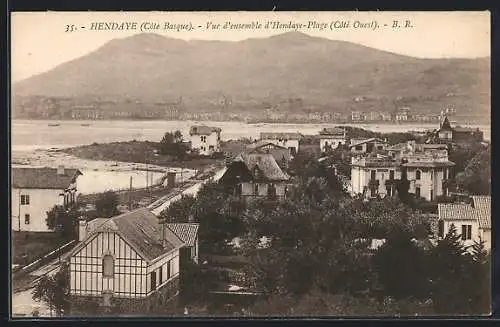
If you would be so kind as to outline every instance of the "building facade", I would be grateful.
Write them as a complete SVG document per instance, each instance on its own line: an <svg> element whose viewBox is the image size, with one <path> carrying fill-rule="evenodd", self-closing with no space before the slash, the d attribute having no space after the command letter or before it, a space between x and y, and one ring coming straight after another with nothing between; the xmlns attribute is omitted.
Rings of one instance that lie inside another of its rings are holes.
<svg viewBox="0 0 500 327"><path fill-rule="evenodd" d="M209 156L213 154L221 151L221 129L217 127L213 127L201 125L202 126L191 126L189 134L190 135L191 149L197 151L200 155Z"/></svg>
<svg viewBox="0 0 500 327"><path fill-rule="evenodd" d="M258 141L247 146L247 147L243 152L249 154L271 154L275 160L278 165L283 169L288 169L289 164L291 160L291 150L283 146L278 145L268 141Z"/></svg>
<svg viewBox="0 0 500 327"><path fill-rule="evenodd" d="M221 183L233 189L234 195L238 196L248 201L257 198L271 198L284 199L287 194L287 190L290 178L288 174L281 169L271 154L249 154L243 153L233 160L228 166L226 171L219 181Z"/></svg>
<svg viewBox="0 0 500 327"><path fill-rule="evenodd" d="M88 222L80 221L79 232L79 243L72 251L68 259L70 271L70 296L77 302L83 299L98 302L102 306L109 309L116 308L128 303L139 304L154 298L155 302L147 306L164 304L179 294L179 251L185 244L178 236L165 225L160 225L156 216L143 207L108 219L98 218ZM160 301L156 303L159 295Z"/></svg>
<svg viewBox="0 0 500 327"><path fill-rule="evenodd" d="M319 132L320 148L321 152L326 152L329 150L333 150L342 145L346 145L347 141L346 133L345 129L337 128L325 128Z"/></svg>
<svg viewBox="0 0 500 327"><path fill-rule="evenodd" d="M303 136L299 133L272 133L261 132L260 137L261 141L269 142L286 148L290 150L291 155L294 156L298 153L299 149L299 143Z"/></svg>
<svg viewBox="0 0 500 327"><path fill-rule="evenodd" d="M54 206L58 205L67 207L75 203L77 195L77 179L82 173L76 169L68 169L61 166L57 168L12 168L11 207L11 212L12 230L17 231L42 232L51 232L46 222L47 214Z"/></svg>
<svg viewBox="0 0 500 327"><path fill-rule="evenodd" d="M471 203L438 204L439 224L438 238L443 238L450 230L452 225L454 226L457 234L460 235L464 246L471 249L475 242L484 241L485 248L490 252L492 247L491 238L491 196L472 196Z"/></svg>

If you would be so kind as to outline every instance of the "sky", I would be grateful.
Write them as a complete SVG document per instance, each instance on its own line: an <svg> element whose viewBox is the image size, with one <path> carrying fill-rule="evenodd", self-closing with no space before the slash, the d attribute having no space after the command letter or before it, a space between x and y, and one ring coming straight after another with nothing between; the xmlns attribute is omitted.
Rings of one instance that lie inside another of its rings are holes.
<svg viewBox="0 0 500 327"><path fill-rule="evenodd" d="M315 22L312 26L324 28L301 28L301 32L314 36L357 43L377 49L420 58L470 58L490 56L490 13L486 11L479 12L320 12L277 12L95 12L55 12L11 13L11 80L16 82L49 70L63 63L85 55L97 49L112 39L122 38L141 33L140 26L144 23L157 23L163 27L166 22L173 24L190 24L195 28L191 31L181 30L146 30L165 36L187 40L199 39L212 40L237 41L252 38L262 38L291 31L294 29L265 29L265 23L269 21L279 21L280 23L307 24ZM136 23L136 30L125 31L91 30L92 23L113 23ZM261 28L247 29L223 29L225 22L248 24L257 22L261 24ZM408 19L412 27L404 28L393 28L393 23L396 19L401 26ZM66 33L67 25L74 25L78 30ZM363 23L367 26L375 26L375 21L378 28L358 28L358 24ZM207 28L207 23L220 24L218 29ZM343 27L330 28L334 22ZM350 24L345 27L345 21Z"/></svg>

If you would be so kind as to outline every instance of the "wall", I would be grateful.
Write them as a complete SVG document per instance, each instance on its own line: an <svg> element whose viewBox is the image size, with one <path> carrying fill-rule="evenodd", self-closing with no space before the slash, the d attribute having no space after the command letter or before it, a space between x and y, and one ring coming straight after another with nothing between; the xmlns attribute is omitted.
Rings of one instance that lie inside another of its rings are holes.
<svg viewBox="0 0 500 327"><path fill-rule="evenodd" d="M436 168L429 168L425 169L413 168L409 168L407 171L407 177L410 182L410 187L409 192L415 194L416 194L416 187L420 186L420 196L424 198L429 201L433 200L438 196L443 195L443 191L442 184L444 179L445 173L444 169ZM421 175L420 180L416 180L416 171L420 169ZM431 197L431 189L432 191L432 200Z"/></svg>
<svg viewBox="0 0 500 327"><path fill-rule="evenodd" d="M70 294L75 295L88 295L101 296L102 292L108 290L114 292L114 296L121 297L142 297L146 295L147 289L147 264L132 248L127 242L116 233L111 232L107 233L100 233L89 240L88 244L74 254L70 259ZM113 278L106 278L102 276L102 257L107 253L113 255L115 259Z"/></svg>
<svg viewBox="0 0 500 327"><path fill-rule="evenodd" d="M244 182L246 183L242 183L242 195L245 196L255 196L254 191L254 183ZM287 184L279 182L281 183L274 183L274 184L276 191L276 195L279 196L285 196L285 191L286 185ZM259 192L257 196L268 196L268 184L264 183L258 183L259 187Z"/></svg>
<svg viewBox="0 0 500 327"><path fill-rule="evenodd" d="M148 295L164 286L173 279L178 277L180 268L179 263L179 250L177 249L165 255L156 261L150 264L147 268L146 287L146 291ZM151 290L151 272L156 272L156 290ZM163 281L160 282L159 277L159 272L160 268L162 272ZM170 276L167 277L167 273L168 265L170 265Z"/></svg>
<svg viewBox="0 0 500 327"><path fill-rule="evenodd" d="M190 136L191 144L191 148L199 150L199 154L208 156L213 154L215 152L219 152L220 150L220 142L218 133L213 132L209 135L192 135ZM201 140L202 136L206 136L206 142L202 142ZM210 146L214 146L213 150L208 149ZM204 149L201 148L204 147Z"/></svg>
<svg viewBox="0 0 500 327"><path fill-rule="evenodd" d="M23 189L21 190L13 188L11 192L12 224L12 229L18 231L20 226L20 231L43 232L51 231L47 226L46 222L47 212L56 205L63 205L63 197L59 194L64 193L63 190L51 189ZM29 195L30 205L20 205L20 195ZM25 224L25 214L30 214L30 220L29 224ZM19 216L20 217L20 225L19 223Z"/></svg>
<svg viewBox="0 0 500 327"><path fill-rule="evenodd" d="M440 131L438 134L438 135L440 139L444 139L451 140L452 138L452 131Z"/></svg>
<svg viewBox="0 0 500 327"><path fill-rule="evenodd" d="M354 153L359 153L359 154L367 152L368 144L373 144L373 150L378 149L379 145L380 147L381 145L382 149L386 147L386 144L382 142L374 141L373 142L365 143L361 144L361 149L359 150L356 149L356 145L353 145L351 148L351 152Z"/></svg>
<svg viewBox="0 0 500 327"><path fill-rule="evenodd" d="M387 195L387 191L385 183L386 180L389 180L391 170L394 171L394 179L401 179L401 172L399 167L375 168L368 168L364 167L352 166L351 169L351 174L352 194L362 194L365 187L367 188L368 195L370 195L369 184L371 177L371 171L375 171L375 177L379 182L378 193L382 196Z"/></svg>
<svg viewBox="0 0 500 327"><path fill-rule="evenodd" d="M491 251L491 245L492 247L491 238L491 229L480 229L481 238L484 242L484 244L485 248L489 251Z"/></svg>
<svg viewBox="0 0 500 327"><path fill-rule="evenodd" d="M299 150L299 140L285 140L269 139L265 139L266 142L268 142L281 146L288 148L294 148L297 153Z"/></svg>

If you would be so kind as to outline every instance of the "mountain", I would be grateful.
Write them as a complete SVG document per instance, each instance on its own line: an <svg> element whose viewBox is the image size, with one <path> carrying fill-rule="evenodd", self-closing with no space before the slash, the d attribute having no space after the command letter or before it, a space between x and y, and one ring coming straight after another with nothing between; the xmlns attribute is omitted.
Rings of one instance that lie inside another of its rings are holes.
<svg viewBox="0 0 500 327"><path fill-rule="evenodd" d="M454 105L458 112L468 112L482 115L490 113L490 59L420 59L382 51L352 43L309 36L298 32L290 32L262 39L250 39L234 42L192 40L188 41L164 37L156 34L141 34L122 39L112 40L93 52L74 60L62 64L51 70L19 82L13 85L13 94L26 96L33 95L86 98L105 97L115 99L137 98L142 100L177 99L181 96L187 102L200 106L222 96L231 98L234 106L243 103L253 102L258 103L300 98L304 103L325 106L339 111L360 110L394 110L395 102L426 112L439 112L444 105Z"/></svg>

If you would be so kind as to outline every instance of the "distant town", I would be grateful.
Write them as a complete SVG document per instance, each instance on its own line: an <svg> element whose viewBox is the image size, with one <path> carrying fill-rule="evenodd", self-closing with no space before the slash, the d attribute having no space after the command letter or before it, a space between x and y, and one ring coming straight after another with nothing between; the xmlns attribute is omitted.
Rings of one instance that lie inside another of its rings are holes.
<svg viewBox="0 0 500 327"><path fill-rule="evenodd" d="M230 99L222 97L216 101L205 106L198 106L206 109L195 110L185 103L181 97L174 101L143 102L137 99L119 100L105 100L88 102L69 98L63 98L39 96L31 96L27 97L17 96L13 102L12 115L14 119L76 120L120 120L131 119L154 120L184 120L207 121L241 121L249 123L358 123L409 124L413 123L430 124L438 124L441 112L444 109L450 118L455 118L460 123L489 123L489 117L464 115L451 106L445 108L436 108L436 112L430 113L421 113L407 106L393 106L389 109L366 111L344 109L338 110L324 106L314 106L303 104L300 99L292 99L273 104L265 101L259 104L243 105L233 105ZM364 102L364 97L356 97L353 102Z"/></svg>

